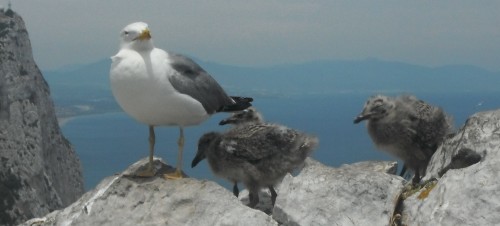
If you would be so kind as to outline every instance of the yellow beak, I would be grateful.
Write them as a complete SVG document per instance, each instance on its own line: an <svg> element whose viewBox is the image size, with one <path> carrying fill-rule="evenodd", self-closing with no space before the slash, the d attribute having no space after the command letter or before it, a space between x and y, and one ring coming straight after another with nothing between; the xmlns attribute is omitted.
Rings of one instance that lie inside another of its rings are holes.
<svg viewBox="0 0 500 226"><path fill-rule="evenodd" d="M135 39L143 40L147 40L151 39L151 35L149 29L146 29L142 31L142 33Z"/></svg>

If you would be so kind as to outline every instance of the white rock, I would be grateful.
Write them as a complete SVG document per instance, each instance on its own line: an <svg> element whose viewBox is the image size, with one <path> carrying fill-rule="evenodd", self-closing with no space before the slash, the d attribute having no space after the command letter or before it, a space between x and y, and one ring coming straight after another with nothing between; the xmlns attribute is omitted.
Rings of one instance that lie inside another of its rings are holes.
<svg viewBox="0 0 500 226"><path fill-rule="evenodd" d="M127 177L122 174L106 178L94 190L87 193L74 204L63 210L53 212L45 217L44 221L38 221L37 225L151 225L246 225L250 226L259 225L278 225L271 217L260 211L249 208L244 205L228 190L211 181L201 181L189 178L177 180L166 180L159 176L152 178L137 178ZM159 160L155 160L155 164L161 173L173 169L165 165ZM130 173L131 169L139 165L143 166L147 163L147 159L142 159L139 164L134 164L125 172Z"/></svg>
<svg viewBox="0 0 500 226"><path fill-rule="evenodd" d="M362 163L351 165L346 165L339 168L331 168L313 160L309 159L301 173L295 177L287 175L278 188L278 196L273 212L273 218L284 225L388 225L399 195L403 187L403 178L383 172L372 171L372 169L390 169L389 165L394 165L394 162ZM374 164L381 165L374 168Z"/></svg>
<svg viewBox="0 0 500 226"><path fill-rule="evenodd" d="M494 225L500 224L500 184L498 180L500 176L500 110L477 113L469 118L468 123L452 138L445 142L432 159L428 169L429 177L439 177L440 171L444 174L437 184L429 193L427 197L418 198L422 191L418 192L404 201L403 214L403 223L411 225ZM479 162L469 166L461 164L465 168L449 167L452 157L460 150L465 148L472 150L483 159ZM447 172L442 172L445 168L450 168Z"/></svg>

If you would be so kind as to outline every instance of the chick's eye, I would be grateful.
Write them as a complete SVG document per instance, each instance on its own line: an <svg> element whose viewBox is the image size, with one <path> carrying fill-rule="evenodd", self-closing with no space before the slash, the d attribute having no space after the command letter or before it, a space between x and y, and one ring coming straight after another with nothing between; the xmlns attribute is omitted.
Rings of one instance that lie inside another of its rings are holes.
<svg viewBox="0 0 500 226"><path fill-rule="evenodd" d="M374 110L378 110L376 111L384 110L380 108L382 108L382 105L375 105L375 107L374 105L372 109Z"/></svg>

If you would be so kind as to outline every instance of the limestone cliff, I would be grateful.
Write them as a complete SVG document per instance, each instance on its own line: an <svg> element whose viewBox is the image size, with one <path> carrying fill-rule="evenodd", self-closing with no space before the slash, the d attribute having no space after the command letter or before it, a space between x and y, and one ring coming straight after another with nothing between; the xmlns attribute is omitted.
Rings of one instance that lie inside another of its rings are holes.
<svg viewBox="0 0 500 226"><path fill-rule="evenodd" d="M0 198L0 225L10 225L22 222L31 218L45 215L52 211L69 205L83 194L83 180L81 166L77 156L70 144L61 133L55 116L53 103L50 97L49 88L33 59L30 41L25 25L21 17L11 10L4 11L0 9Z"/></svg>

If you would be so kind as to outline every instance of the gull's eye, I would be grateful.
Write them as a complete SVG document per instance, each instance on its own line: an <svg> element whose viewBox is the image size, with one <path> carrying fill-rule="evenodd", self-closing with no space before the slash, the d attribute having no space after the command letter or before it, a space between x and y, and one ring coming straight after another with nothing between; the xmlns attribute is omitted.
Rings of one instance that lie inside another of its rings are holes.
<svg viewBox="0 0 500 226"><path fill-rule="evenodd" d="M124 34L127 35L130 33L128 31L124 31Z"/></svg>

